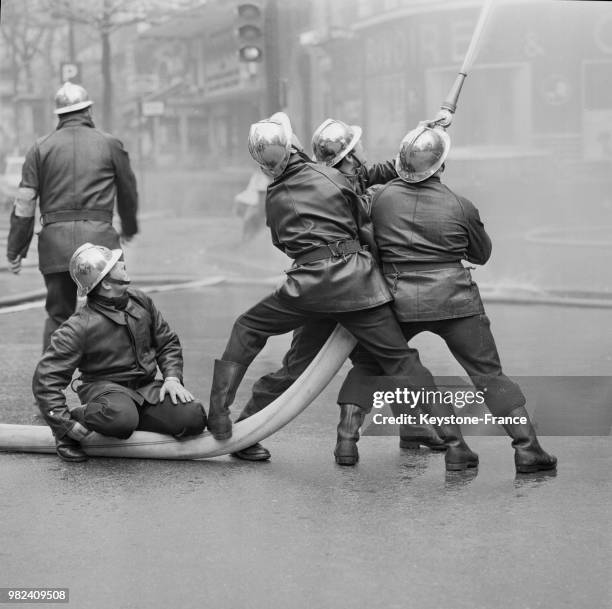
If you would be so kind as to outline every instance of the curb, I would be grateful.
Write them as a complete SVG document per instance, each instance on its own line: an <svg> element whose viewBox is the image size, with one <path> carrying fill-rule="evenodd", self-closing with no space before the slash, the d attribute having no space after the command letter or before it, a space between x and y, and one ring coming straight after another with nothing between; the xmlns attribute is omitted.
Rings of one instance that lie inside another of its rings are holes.
<svg viewBox="0 0 612 609"><path fill-rule="evenodd" d="M573 291L569 290L559 291L554 290L519 294L512 288L502 288L480 285L482 300L486 303L572 307L612 309L612 295L607 292L587 292L580 290ZM146 293L157 293L175 290L181 290L222 285L233 286L263 286L276 287L283 278L282 275L258 278L239 276L216 276L198 279L187 276L163 276L146 275L133 278L133 284ZM22 305L42 306L46 297L46 290L38 290L0 298L0 311L9 313L12 308Z"/></svg>
<svg viewBox="0 0 612 609"><path fill-rule="evenodd" d="M46 290L36 290L34 291L26 292L12 296L9 296L0 298L0 308L5 307L21 304L27 303L35 301L46 298Z"/></svg>
<svg viewBox="0 0 612 609"><path fill-rule="evenodd" d="M259 280L239 277L214 276L203 279L177 279L175 275L173 278L164 277L151 278L150 284L143 280L143 276L133 280L144 293L158 293L176 290L183 290L222 285L261 285L273 287L278 284L280 277L270 277ZM44 306L46 295L46 290L38 290L7 297L0 298L0 313L7 313Z"/></svg>

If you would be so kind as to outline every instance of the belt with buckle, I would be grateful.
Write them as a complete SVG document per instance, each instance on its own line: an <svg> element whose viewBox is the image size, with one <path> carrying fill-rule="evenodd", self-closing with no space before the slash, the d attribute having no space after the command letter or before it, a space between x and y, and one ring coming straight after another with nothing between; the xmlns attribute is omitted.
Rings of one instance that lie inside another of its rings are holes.
<svg viewBox="0 0 612 609"><path fill-rule="evenodd" d="M41 223L45 226L52 223L63 222L87 220L94 220L103 221L111 223L113 215L111 211L104 210L82 209L70 209L68 210L61 210L53 211L42 214L41 219Z"/></svg>
<svg viewBox="0 0 612 609"><path fill-rule="evenodd" d="M421 271L451 268L464 268L460 261L450 261L444 262L440 261L432 262L424 262L417 261L411 262L405 261L407 262L394 262L396 263L383 262L382 267L383 273L388 274L392 274L417 271Z"/></svg>
<svg viewBox="0 0 612 609"><path fill-rule="evenodd" d="M345 258L346 255L358 252L365 248L357 240L346 240L329 243L313 249L299 256L295 260L295 264L299 265L323 259L337 258L340 257Z"/></svg>

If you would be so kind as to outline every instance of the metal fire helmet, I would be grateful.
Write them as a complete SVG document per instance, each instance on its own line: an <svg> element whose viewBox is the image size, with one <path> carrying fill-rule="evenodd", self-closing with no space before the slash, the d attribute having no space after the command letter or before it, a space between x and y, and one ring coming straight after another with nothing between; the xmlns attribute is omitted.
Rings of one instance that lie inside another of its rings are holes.
<svg viewBox="0 0 612 609"><path fill-rule="evenodd" d="M76 250L72 256L69 263L69 271L73 281L77 284L79 296L84 296L90 293L104 278L121 258L123 253L121 249L116 249L112 250L103 246L99 246L89 243L85 243Z"/></svg>
<svg viewBox="0 0 612 609"><path fill-rule="evenodd" d="M81 86L67 81L60 87L55 96L55 104L56 108L54 111L55 114L59 115L84 109L91 106L93 103L89 98L87 91Z"/></svg>
<svg viewBox="0 0 612 609"><path fill-rule="evenodd" d="M401 141L399 152L395 162L396 170L400 178L407 182L414 183L420 182L432 176L443 164L450 150L450 138L445 129L439 126L429 127L425 125L420 125L415 129L411 130Z"/></svg>
<svg viewBox="0 0 612 609"><path fill-rule="evenodd" d="M349 125L341 121L334 119L326 119L315 131L312 138L312 147L314 155L317 161L328 166L335 166L353 150L361 138L362 130L359 126L353 125Z"/></svg>
<svg viewBox="0 0 612 609"><path fill-rule="evenodd" d="M266 174L274 178L279 177L287 166L293 145L294 137L289 117L284 112L277 112L267 119L259 121L251 125L248 140L248 146L250 154Z"/></svg>

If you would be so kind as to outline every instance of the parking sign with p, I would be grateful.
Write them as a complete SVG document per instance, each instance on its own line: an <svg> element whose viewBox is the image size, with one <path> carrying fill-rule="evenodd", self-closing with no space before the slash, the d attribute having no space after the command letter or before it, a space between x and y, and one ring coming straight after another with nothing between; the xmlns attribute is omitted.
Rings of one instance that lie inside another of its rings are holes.
<svg viewBox="0 0 612 609"><path fill-rule="evenodd" d="M68 81L78 84L81 82L81 67L80 63L74 62L65 62L61 63L60 70L60 77L61 83Z"/></svg>

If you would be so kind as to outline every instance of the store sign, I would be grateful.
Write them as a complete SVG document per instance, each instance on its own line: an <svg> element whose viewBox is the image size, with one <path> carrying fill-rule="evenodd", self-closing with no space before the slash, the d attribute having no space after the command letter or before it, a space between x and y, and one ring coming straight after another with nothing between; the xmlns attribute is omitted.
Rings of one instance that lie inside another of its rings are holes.
<svg viewBox="0 0 612 609"><path fill-rule="evenodd" d="M143 101L141 108L141 113L143 117L149 117L162 116L165 110L165 106L163 101Z"/></svg>
<svg viewBox="0 0 612 609"><path fill-rule="evenodd" d="M367 34L365 40L366 73L375 75L381 73L402 72L420 65L436 66L461 62L469 45L477 16L459 18L453 11L452 15L445 15L436 20L416 17L409 20L404 20L385 28L379 28Z"/></svg>
<svg viewBox="0 0 612 609"><path fill-rule="evenodd" d="M154 92L160 87L160 80L157 74L134 74L128 84L128 89L131 94L137 96L145 96Z"/></svg>

